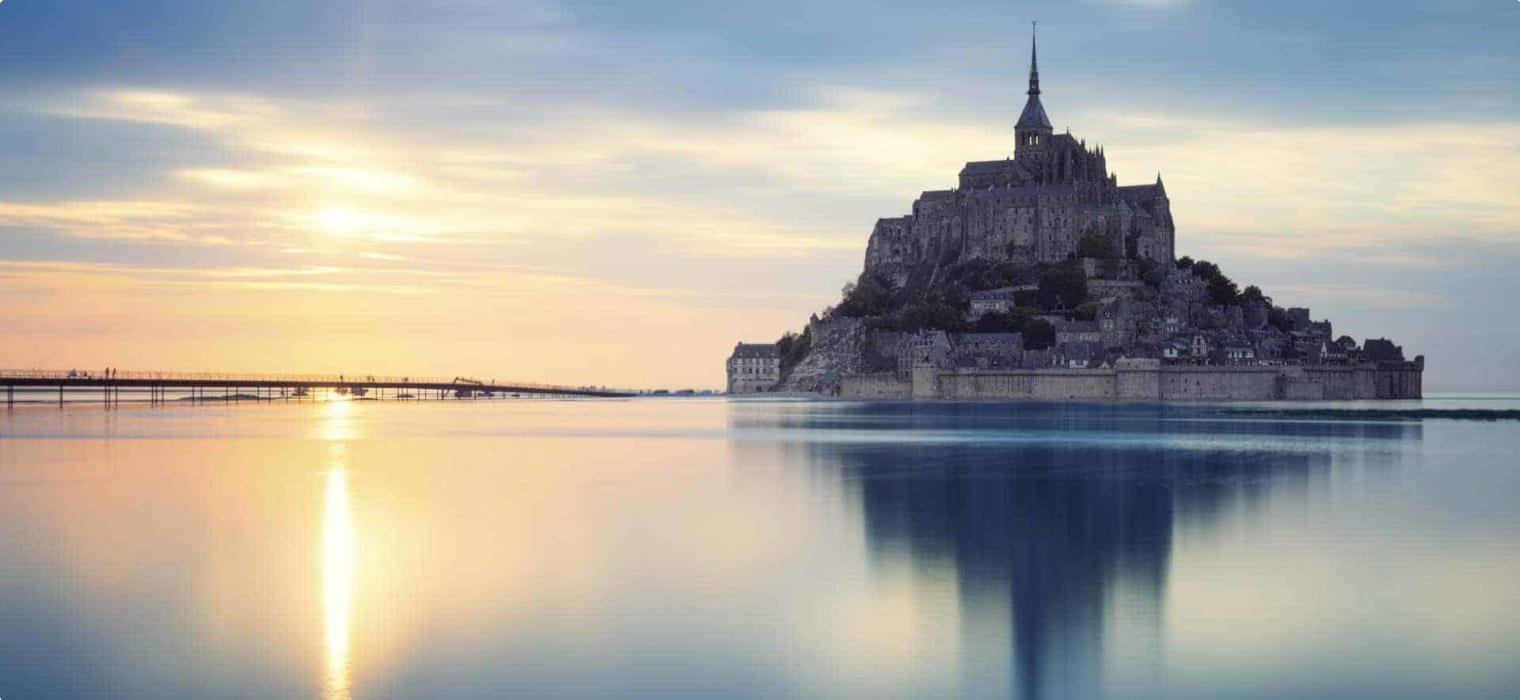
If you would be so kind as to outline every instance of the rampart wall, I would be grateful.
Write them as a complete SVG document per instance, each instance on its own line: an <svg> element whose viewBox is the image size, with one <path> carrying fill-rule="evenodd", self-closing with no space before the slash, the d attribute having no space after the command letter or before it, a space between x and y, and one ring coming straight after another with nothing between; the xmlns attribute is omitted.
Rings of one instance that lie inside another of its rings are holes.
<svg viewBox="0 0 1520 700"><path fill-rule="evenodd" d="M1420 399L1423 361L1342 366L1286 367L1236 366L1167 366L1141 361L1110 369L1046 369L1028 370L948 369L925 365L916 366L908 378L894 373L860 374L841 378L840 397L858 399L932 399L965 400L992 399L1173 401L1240 401Z"/></svg>

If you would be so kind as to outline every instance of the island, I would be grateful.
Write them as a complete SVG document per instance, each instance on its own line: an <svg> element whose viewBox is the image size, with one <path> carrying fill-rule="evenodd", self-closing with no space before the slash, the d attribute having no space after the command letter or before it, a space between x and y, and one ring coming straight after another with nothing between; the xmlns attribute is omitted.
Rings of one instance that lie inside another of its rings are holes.
<svg viewBox="0 0 1520 700"><path fill-rule="evenodd" d="M1313 320L1307 307L1283 307L1254 284L1241 288L1214 263L1175 256L1176 229L1162 176L1144 185L1121 185L1107 166L1104 150L1068 133L1055 134L1042 103L1036 48L1032 40L1028 98L1015 126L1014 156L965 164L955 189L922 192L907 215L877 220L867 244L863 272L844 289L840 303L813 316L800 333L789 333L773 344L740 343L728 362L729 392L796 392L860 399L1212 400L1349 400L1421 398L1424 357L1407 360L1401 347L1384 337L1359 342L1333 333L1330 320Z"/></svg>

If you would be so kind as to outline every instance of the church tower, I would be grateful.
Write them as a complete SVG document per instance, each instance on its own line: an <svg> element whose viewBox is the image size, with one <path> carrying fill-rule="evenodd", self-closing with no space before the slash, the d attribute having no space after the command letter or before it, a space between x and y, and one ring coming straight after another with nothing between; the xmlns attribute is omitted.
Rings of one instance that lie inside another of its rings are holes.
<svg viewBox="0 0 1520 700"><path fill-rule="evenodd" d="M1015 158L1041 151L1049 144L1053 130L1039 97L1041 93L1039 82L1036 38L1032 31L1031 50L1031 64L1029 80L1028 98L1016 126L1016 141Z"/></svg>

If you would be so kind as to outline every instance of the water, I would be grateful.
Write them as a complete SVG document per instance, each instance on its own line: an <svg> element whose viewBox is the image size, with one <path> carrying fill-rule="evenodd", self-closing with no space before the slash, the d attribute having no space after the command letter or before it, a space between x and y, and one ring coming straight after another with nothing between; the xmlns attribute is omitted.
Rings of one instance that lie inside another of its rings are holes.
<svg viewBox="0 0 1520 700"><path fill-rule="evenodd" d="M0 698L209 698L740 697L877 698L1520 698L1520 422L1300 420L1229 415L1209 406L872 404L702 400L376 403L0 411Z"/></svg>

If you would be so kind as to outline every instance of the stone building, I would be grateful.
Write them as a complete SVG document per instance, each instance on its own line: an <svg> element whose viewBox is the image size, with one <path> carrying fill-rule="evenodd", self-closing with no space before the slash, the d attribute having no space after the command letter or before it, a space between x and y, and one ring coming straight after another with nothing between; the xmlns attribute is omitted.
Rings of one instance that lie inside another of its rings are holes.
<svg viewBox="0 0 1520 700"><path fill-rule="evenodd" d="M968 316L972 321L988 313L1007 313L1016 307L1016 288L1010 287L975 292L970 295Z"/></svg>
<svg viewBox="0 0 1520 700"><path fill-rule="evenodd" d="M1100 323L1092 321L1069 321L1063 320L1054 323L1055 340L1057 344L1084 342L1102 342L1102 337Z"/></svg>
<svg viewBox="0 0 1520 700"><path fill-rule="evenodd" d="M960 333L953 337L953 352L957 366L988 368L1015 368L1019 366L1024 349L1021 333Z"/></svg>
<svg viewBox="0 0 1520 700"><path fill-rule="evenodd" d="M1108 168L1102 146L1092 146L1068 133L1055 134L1042 102L1036 54L1033 45L1027 102L1016 123L1014 153L1012 158L966 163L955 189L923 192L907 216L878 220L867 247L866 269L902 285L920 265L955 260L982 260L1028 264L1061 262L1075 256L1085 235L1105 239L1111 250L1127 258L1173 262L1175 229L1164 184L1159 174L1153 184L1122 186Z"/></svg>
<svg viewBox="0 0 1520 700"><path fill-rule="evenodd" d="M773 343L737 343L727 362L727 389L729 393L737 394L770 391L780 381L780 357L779 348Z"/></svg>
<svg viewBox="0 0 1520 700"><path fill-rule="evenodd" d="M948 334L942 331L932 330L907 335L903 337L897 351L897 362L899 372L906 374L917 364L926 363L938 366L948 366L954 362L953 348Z"/></svg>

